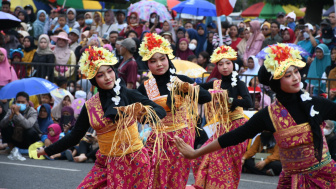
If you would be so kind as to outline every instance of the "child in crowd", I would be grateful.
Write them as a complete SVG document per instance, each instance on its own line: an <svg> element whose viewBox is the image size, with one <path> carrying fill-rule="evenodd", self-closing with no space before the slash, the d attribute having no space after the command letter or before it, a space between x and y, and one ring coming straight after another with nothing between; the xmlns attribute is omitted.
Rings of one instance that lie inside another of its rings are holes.
<svg viewBox="0 0 336 189"><path fill-rule="evenodd" d="M50 93L44 93L46 94L42 94L41 97L41 102L42 104L46 104L50 105L51 109L53 106L53 99Z"/></svg>
<svg viewBox="0 0 336 189"><path fill-rule="evenodd" d="M62 14L61 13L58 17L58 23L52 31L53 33L57 30L60 30L65 32L68 33L70 32L70 28L69 27L66 23L67 18L66 15Z"/></svg>
<svg viewBox="0 0 336 189"><path fill-rule="evenodd" d="M189 55L187 59L189 61L197 64L197 59L196 55Z"/></svg>
<svg viewBox="0 0 336 189"><path fill-rule="evenodd" d="M11 63L22 62L22 57L23 59L24 54L20 48L17 49L11 49L10 52L10 59L8 59L12 65L16 73L18 78L24 78L26 75L26 70L24 66L25 65L13 64Z"/></svg>

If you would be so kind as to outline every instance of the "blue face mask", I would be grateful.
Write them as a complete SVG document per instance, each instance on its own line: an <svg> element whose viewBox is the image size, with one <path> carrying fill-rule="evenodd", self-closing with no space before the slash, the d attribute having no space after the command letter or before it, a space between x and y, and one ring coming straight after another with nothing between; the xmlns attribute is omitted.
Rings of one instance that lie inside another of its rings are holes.
<svg viewBox="0 0 336 189"><path fill-rule="evenodd" d="M322 38L322 40L324 44L328 44L332 42L332 39L330 39Z"/></svg>
<svg viewBox="0 0 336 189"><path fill-rule="evenodd" d="M16 105L20 106L20 112L22 112L26 110L27 106L28 105L24 104L17 103Z"/></svg>
<svg viewBox="0 0 336 189"><path fill-rule="evenodd" d="M86 19L85 22L85 24L90 25L93 23L93 19Z"/></svg>

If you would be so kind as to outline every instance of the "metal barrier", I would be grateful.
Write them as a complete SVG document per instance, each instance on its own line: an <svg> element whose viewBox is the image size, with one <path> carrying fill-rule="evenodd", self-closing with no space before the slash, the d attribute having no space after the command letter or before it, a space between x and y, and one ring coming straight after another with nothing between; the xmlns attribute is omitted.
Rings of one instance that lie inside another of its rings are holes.
<svg viewBox="0 0 336 189"><path fill-rule="evenodd" d="M39 77L44 78L52 82L56 82L57 76L62 76L66 77L68 82L70 81L74 81L76 82L85 78L80 74L78 65L62 65L47 63L34 63L12 62L12 66L15 70L19 79L30 77ZM330 98L331 91L330 86L331 82L336 82L336 79L307 78L302 78L302 82L307 84L306 90L312 95L316 95L327 94L328 98ZM256 88L258 85L258 81L255 79L258 75L249 75L239 74L242 78L241 80L246 83L248 77L252 77L254 83L249 83L253 88L253 93L251 95L254 100L256 97ZM269 94L272 101L274 100L274 94L269 87L263 86L261 85L263 103L260 106L265 107L264 101L265 99L265 94ZM142 73L148 73L148 70L138 70L138 75L140 76L139 81L142 81L144 74ZM201 82L205 82L208 75L210 75L210 72L206 72L202 74ZM318 85L313 87L312 82L313 80L318 80ZM253 106L256 104L253 100Z"/></svg>

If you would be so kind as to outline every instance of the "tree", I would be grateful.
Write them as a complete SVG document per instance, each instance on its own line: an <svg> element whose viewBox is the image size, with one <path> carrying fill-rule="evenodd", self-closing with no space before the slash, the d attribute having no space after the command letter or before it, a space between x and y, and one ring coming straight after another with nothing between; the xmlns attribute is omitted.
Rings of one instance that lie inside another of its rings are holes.
<svg viewBox="0 0 336 189"><path fill-rule="evenodd" d="M306 10L304 19L305 21L306 22L318 24L321 22L322 14L323 7L326 5L330 5L329 6L333 5L333 0L270 0L266 2L269 2L273 4L278 4L285 5L289 4L298 5L302 5L306 6Z"/></svg>

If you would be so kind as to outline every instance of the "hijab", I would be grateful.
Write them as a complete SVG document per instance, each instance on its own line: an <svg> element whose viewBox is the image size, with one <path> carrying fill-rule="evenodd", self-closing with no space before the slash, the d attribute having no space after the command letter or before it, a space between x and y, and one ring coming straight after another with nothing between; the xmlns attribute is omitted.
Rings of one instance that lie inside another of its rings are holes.
<svg viewBox="0 0 336 189"><path fill-rule="evenodd" d="M84 15L84 19L86 19L86 15L89 15L92 20L93 18L92 13L90 12L86 12Z"/></svg>
<svg viewBox="0 0 336 189"><path fill-rule="evenodd" d="M55 123L53 124L51 124L48 128L48 139L53 143L57 142L59 139L59 137L62 131L60 125ZM54 136L52 136L49 134L49 130L51 127L54 131Z"/></svg>
<svg viewBox="0 0 336 189"><path fill-rule="evenodd" d="M51 112L53 117L57 120L61 118L63 105L63 100L68 96L70 99L71 104L74 100L74 99L73 95L69 93L70 94L68 94L62 98L62 99L59 104L58 104L52 108Z"/></svg>
<svg viewBox="0 0 336 189"><path fill-rule="evenodd" d="M23 14L25 18L23 22L26 23L30 22L29 21L29 17L26 11L24 10L20 10L19 14L22 13Z"/></svg>
<svg viewBox="0 0 336 189"><path fill-rule="evenodd" d="M30 9L31 11L31 13L29 14L27 14L30 22L33 23L36 19L36 18L33 7L30 5L28 5L23 8L25 9Z"/></svg>
<svg viewBox="0 0 336 189"><path fill-rule="evenodd" d="M320 44L315 48L321 49L323 53L323 58L321 59L319 59L315 57L314 61L311 64L309 68L307 77L310 78L321 78L327 67L330 66L331 62L330 50L329 49L325 44ZM319 85L319 81L317 80L310 80L311 84L315 86L317 86ZM305 82L309 83L309 79Z"/></svg>
<svg viewBox="0 0 336 189"><path fill-rule="evenodd" d="M53 52L50 48L50 40L48 35L44 34L40 35L40 36L38 40L38 47L36 51L39 55L42 55L53 54ZM40 48L40 43L42 39L45 39L47 42L47 47L44 49Z"/></svg>
<svg viewBox="0 0 336 189"><path fill-rule="evenodd" d="M296 38L295 39L295 34L293 30L289 28L287 28L283 31L287 31L286 30L289 32L290 38L290 39L286 41L284 40L283 39L283 43L294 43Z"/></svg>
<svg viewBox="0 0 336 189"><path fill-rule="evenodd" d="M190 41L194 39L197 41L199 41L199 37L197 31L195 29L191 28L192 29L187 29L186 32L188 32L189 37Z"/></svg>
<svg viewBox="0 0 336 189"><path fill-rule="evenodd" d="M64 47L62 47L62 48L57 45L57 41L56 44L55 48L53 52L55 56L56 60L55 63L58 64L62 65L66 65L70 57L71 53L71 49L69 47L69 42L66 43L68 44Z"/></svg>
<svg viewBox="0 0 336 189"><path fill-rule="evenodd" d="M52 124L54 123L51 116L51 108L49 104L43 104L39 107L38 111L38 113L43 106L45 108L47 112L47 116L46 118L42 118L38 117L38 121L39 127L41 131L43 134L47 134L48 132L48 127Z"/></svg>
<svg viewBox="0 0 336 189"><path fill-rule="evenodd" d="M72 20L67 19L67 25L70 27L68 28L73 28L75 26L76 22L76 16L77 14L75 9L73 8L69 8L66 13L68 16L68 14L70 11L74 13L74 19Z"/></svg>
<svg viewBox="0 0 336 189"><path fill-rule="evenodd" d="M6 49L2 48L0 48L0 50L4 55L4 59L1 63L0 61L0 86L3 86L9 83L12 79L11 69L12 69L10 64L9 64L7 56L7 52Z"/></svg>
<svg viewBox="0 0 336 189"><path fill-rule="evenodd" d="M45 24L48 19L48 17L47 13L43 10L39 10L37 13L37 18L34 23L34 25L40 26L40 27L44 28ZM43 12L45 16L45 21L43 22L39 20L39 17Z"/></svg>
<svg viewBox="0 0 336 189"><path fill-rule="evenodd" d="M187 49L185 51L181 51L178 45L178 48L177 46L176 56L178 57L182 60L188 60L188 56L193 55L195 54L189 49L188 44L189 46L189 41L185 38L181 38L179 41L179 43L183 41L185 41L187 44Z"/></svg>
<svg viewBox="0 0 336 189"><path fill-rule="evenodd" d="M171 22L172 21L167 20L163 22L163 23L167 22L169 25L169 30L168 31L172 34L172 38L173 42L176 42L177 40L176 34ZM163 29L162 27L162 32L167 32L163 30Z"/></svg>
<svg viewBox="0 0 336 189"><path fill-rule="evenodd" d="M6 113L5 108L4 110L4 105L0 100L0 106L2 110L1 114L0 115L0 121L5 117Z"/></svg>
<svg viewBox="0 0 336 189"><path fill-rule="evenodd" d="M176 32L176 36L178 32L181 31L184 33L185 36L186 30L184 27L179 27L177 31ZM176 42L178 42L180 38L175 37L177 38ZM184 38L184 37L183 36L183 38Z"/></svg>
<svg viewBox="0 0 336 189"><path fill-rule="evenodd" d="M115 16L113 11L110 9L105 12L109 12L110 16L110 18L111 18L109 23L106 22L105 24L107 25L111 25L114 24L115 20Z"/></svg>
<svg viewBox="0 0 336 189"><path fill-rule="evenodd" d="M94 16L95 18L95 14L98 14L100 16L100 20L101 24L104 24L105 23L103 17L102 18L102 13L97 11L96 11L93 16L93 21L95 22L96 26L99 26L99 21L98 23L96 22Z"/></svg>
<svg viewBox="0 0 336 189"><path fill-rule="evenodd" d="M297 93L287 93L281 90L281 87L280 80L281 79L277 80L272 79L272 75L271 73L267 71L266 67L264 65L260 67L258 74L258 78L260 83L264 85L270 86L271 88L276 94L277 99L282 103L287 101L289 99L296 96L296 99L299 100L299 105L306 115L313 134L314 152L315 156L318 161L321 161L322 157L323 142L323 138L320 126L324 120L322 116L320 114L316 115L313 117L310 116L310 111L313 104L312 101L306 100L308 101L302 101L301 97L299 96L304 93L301 90Z"/></svg>
<svg viewBox="0 0 336 189"><path fill-rule="evenodd" d="M195 31L198 31L199 28L202 27L204 31L204 34L203 35L199 35L197 32L198 37L197 43L196 54L197 55L204 50L204 44L206 43L207 39L207 26L206 28L205 24L201 23L202 24L198 24L196 28L198 29Z"/></svg>
<svg viewBox="0 0 336 189"><path fill-rule="evenodd" d="M140 21L138 14L139 13L133 12L131 12L127 18L127 24L131 26L136 26L139 25L139 21ZM137 20L136 18L136 24L131 25L133 24L130 23L130 18L132 14L136 16Z"/></svg>
<svg viewBox="0 0 336 189"><path fill-rule="evenodd" d="M260 22L256 20L253 21L252 22L251 20L250 25L253 30L253 33L252 34L248 40L246 46L247 50L249 50L253 45L254 41L261 40L265 39L264 38L264 35L262 33L260 29Z"/></svg>
<svg viewBox="0 0 336 189"><path fill-rule="evenodd" d="M254 63L254 68L250 69L249 67L240 77L240 78L242 81L246 81L246 84L248 86L250 81L255 77L253 76L242 76L245 75L258 75L258 70L259 72L260 66L258 60L255 56L250 56L247 60L252 59ZM246 80L245 79L246 77Z"/></svg>
<svg viewBox="0 0 336 189"><path fill-rule="evenodd" d="M206 82L210 82L210 80L214 78L219 79L221 79L222 76L218 69L218 68L217 64L216 64L213 70L210 75L207 79Z"/></svg>
<svg viewBox="0 0 336 189"><path fill-rule="evenodd" d="M70 120L71 129L70 127L70 131L75 124L76 122L76 120L74 116L74 109L70 106L66 106L62 108L61 111L61 119L60 117L59 125L67 124L63 122L66 120L65 119L65 115L63 115L63 113L67 112L71 115L69 115L71 122ZM61 128L63 132L63 128L61 126Z"/></svg>
<svg viewBox="0 0 336 189"><path fill-rule="evenodd" d="M24 39L28 38L30 42L30 46L28 47L24 47L24 52L26 52L26 53L31 51L35 49L36 49L34 42L34 40L32 36L27 36L25 37L24 38Z"/></svg>

